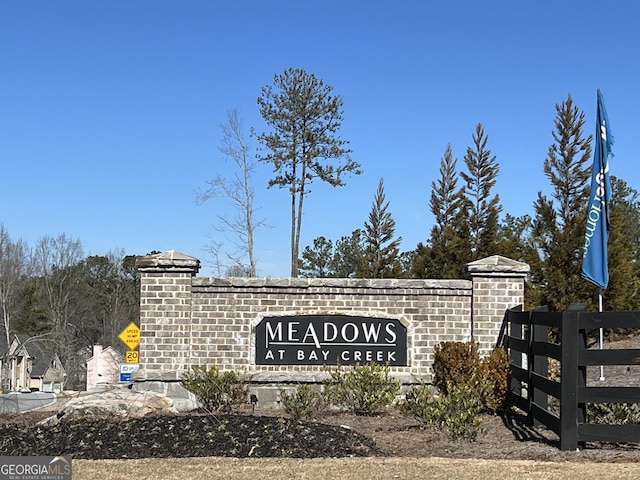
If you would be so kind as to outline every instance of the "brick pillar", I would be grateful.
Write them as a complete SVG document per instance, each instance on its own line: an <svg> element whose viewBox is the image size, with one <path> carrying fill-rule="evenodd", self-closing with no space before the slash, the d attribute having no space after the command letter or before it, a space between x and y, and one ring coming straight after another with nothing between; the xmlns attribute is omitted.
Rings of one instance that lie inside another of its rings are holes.
<svg viewBox="0 0 640 480"><path fill-rule="evenodd" d="M471 326L472 338L478 342L481 354L485 354L492 350L500 342L506 310L515 306L524 304L524 283L530 268L528 264L509 259L498 255L489 257L466 264L467 271L472 279L472 311Z"/></svg>
<svg viewBox="0 0 640 480"><path fill-rule="evenodd" d="M201 267L199 259L171 250L166 252L139 257L135 263L141 274L140 321L141 336L139 349L140 355L140 367L142 371L160 373L179 372L189 369L190 365L192 279Z"/></svg>

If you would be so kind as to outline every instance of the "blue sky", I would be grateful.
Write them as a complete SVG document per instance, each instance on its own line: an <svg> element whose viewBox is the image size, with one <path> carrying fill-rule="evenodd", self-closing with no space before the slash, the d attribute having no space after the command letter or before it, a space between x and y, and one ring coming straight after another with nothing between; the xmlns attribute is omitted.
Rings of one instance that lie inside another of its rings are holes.
<svg viewBox="0 0 640 480"><path fill-rule="evenodd" d="M505 214L530 214L538 191L551 191L541 167L552 139L555 106L570 94L587 119L585 134L595 131L596 89L602 89L615 141L611 172L640 191L640 164L635 157L640 136L640 3L634 0L599 2L590 0L494 1L270 1L148 0L102 2L33 0L0 2L0 221L14 239L22 238L33 246L42 235L67 234L81 241L87 256L123 248L128 255L175 249L202 259L204 275L210 272L206 245L219 234L215 229L218 214L234 214L228 203L216 199L197 206L194 193L217 175L231 176L233 164L220 156L220 126L230 108L238 108L248 128L267 129L256 107L261 88L288 67L303 68L331 85L344 100L344 121L339 135L349 143L365 173L347 179L346 187L334 188L315 183L307 199L302 225L301 248L320 235L334 240L364 226L380 178L384 178L386 195L404 251L425 240L434 221L427 204L446 144L450 141L460 169L477 122L482 122L501 170L493 193L499 193ZM289 275L289 199L287 191L267 187L271 166L259 163L254 180L260 214L272 227L257 231L256 250L260 276Z"/></svg>

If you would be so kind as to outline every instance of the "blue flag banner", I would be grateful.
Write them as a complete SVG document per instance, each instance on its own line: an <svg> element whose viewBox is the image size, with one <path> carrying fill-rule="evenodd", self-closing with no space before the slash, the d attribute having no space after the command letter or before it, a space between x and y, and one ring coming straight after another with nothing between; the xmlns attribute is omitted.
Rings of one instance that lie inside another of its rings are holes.
<svg viewBox="0 0 640 480"><path fill-rule="evenodd" d="M599 89L597 95L597 125L595 139L595 146L592 172L590 196L587 215L587 221L584 244L582 271L582 276L602 289L607 287L609 278L608 269L608 252L607 245L609 234L609 208L611 196L611 187L609 173L609 156L613 156L611 149L613 142L613 138L602 95Z"/></svg>

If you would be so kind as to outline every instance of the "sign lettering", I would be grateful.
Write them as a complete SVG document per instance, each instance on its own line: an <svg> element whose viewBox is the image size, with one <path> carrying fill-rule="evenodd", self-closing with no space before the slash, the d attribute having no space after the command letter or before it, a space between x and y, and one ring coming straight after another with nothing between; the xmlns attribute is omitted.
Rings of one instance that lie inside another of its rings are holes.
<svg viewBox="0 0 640 480"><path fill-rule="evenodd" d="M121 331L118 337L131 351L137 348L140 342L140 329L134 322L130 322L130 323L125 329Z"/></svg>
<svg viewBox="0 0 640 480"><path fill-rule="evenodd" d="M360 317L341 315L301 315L299 316L265 317L256 327L256 363L263 365L328 365L376 362L396 366L407 366L407 337L406 328L399 320L370 317Z"/></svg>
<svg viewBox="0 0 640 480"><path fill-rule="evenodd" d="M139 352L136 350L129 350L125 352L125 362L135 364L139 363Z"/></svg>

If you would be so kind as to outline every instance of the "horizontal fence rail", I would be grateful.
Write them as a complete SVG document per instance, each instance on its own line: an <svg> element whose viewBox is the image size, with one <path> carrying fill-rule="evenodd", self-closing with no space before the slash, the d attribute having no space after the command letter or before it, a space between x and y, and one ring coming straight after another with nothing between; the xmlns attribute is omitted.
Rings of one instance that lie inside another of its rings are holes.
<svg viewBox="0 0 640 480"><path fill-rule="evenodd" d="M511 396L514 404L525 412L530 426L544 425L559 436L561 450L573 450L588 442L640 442L640 425L611 425L588 423L586 416L588 404L607 403L640 403L640 387L615 387L587 386L587 367L601 365L640 365L640 349L587 350L587 333L592 330L606 328L640 329L640 312L589 312L573 309L563 312L550 312L544 308L528 312L517 307L507 311L504 343L510 354L512 375Z"/></svg>

